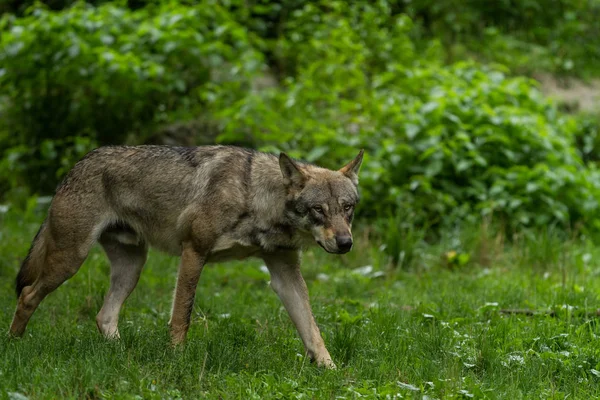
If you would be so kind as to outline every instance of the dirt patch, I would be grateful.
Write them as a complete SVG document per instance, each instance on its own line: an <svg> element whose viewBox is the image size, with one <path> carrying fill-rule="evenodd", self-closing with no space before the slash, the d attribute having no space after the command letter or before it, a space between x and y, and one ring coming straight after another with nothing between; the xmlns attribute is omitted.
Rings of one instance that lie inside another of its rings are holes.
<svg viewBox="0 0 600 400"><path fill-rule="evenodd" d="M596 111L600 112L600 79L595 79L588 82L573 78L557 78L549 74L537 74L533 77L540 82L542 91L545 95L553 98L567 106L571 111L579 111L592 112Z"/></svg>

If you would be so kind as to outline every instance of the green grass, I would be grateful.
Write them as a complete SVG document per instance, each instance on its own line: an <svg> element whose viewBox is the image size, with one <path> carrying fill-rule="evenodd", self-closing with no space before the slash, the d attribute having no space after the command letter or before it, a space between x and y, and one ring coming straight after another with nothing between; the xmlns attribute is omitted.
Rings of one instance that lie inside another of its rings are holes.
<svg viewBox="0 0 600 400"><path fill-rule="evenodd" d="M152 251L139 284L122 311L120 322L122 341L105 341L97 332L94 319L108 286L109 265L100 249L96 247L78 274L46 299L35 314L23 339L0 338L0 398L107 398L402 398L574 398L587 399L600 397L600 356L598 316L600 285L600 251L588 243L563 241L551 231L535 236L516 238L512 246L505 245L501 237L482 232L450 235L435 245L421 245L406 270L391 269L375 240L357 238L358 248L346 256L330 256L317 249L305 254L303 268L311 294L313 310L338 369L333 371L319 369L305 359L301 342L275 294L267 285L269 279L259 260L215 265L205 268L199 287L187 344L174 350L169 346L167 325L178 260ZM13 279L40 219L7 214L0 221L0 321L3 331L8 329L15 303ZM447 251L469 253L470 261L465 265L448 263ZM518 308L539 311L538 315L505 314L501 310ZM357 270L370 264L373 271Z"/></svg>

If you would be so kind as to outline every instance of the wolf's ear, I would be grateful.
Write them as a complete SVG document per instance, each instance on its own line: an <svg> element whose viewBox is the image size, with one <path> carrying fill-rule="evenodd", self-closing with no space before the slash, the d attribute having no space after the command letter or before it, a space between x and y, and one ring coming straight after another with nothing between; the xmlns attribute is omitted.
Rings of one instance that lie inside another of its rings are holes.
<svg viewBox="0 0 600 400"><path fill-rule="evenodd" d="M358 175L363 158L364 153L364 149L361 149L358 155L354 159L339 170L339 171L352 180L355 185L358 185Z"/></svg>
<svg viewBox="0 0 600 400"><path fill-rule="evenodd" d="M279 160L280 168L284 179L284 183L286 187L292 187L298 189L303 188L306 180L306 178L298 166L288 155L284 153L280 153Z"/></svg>

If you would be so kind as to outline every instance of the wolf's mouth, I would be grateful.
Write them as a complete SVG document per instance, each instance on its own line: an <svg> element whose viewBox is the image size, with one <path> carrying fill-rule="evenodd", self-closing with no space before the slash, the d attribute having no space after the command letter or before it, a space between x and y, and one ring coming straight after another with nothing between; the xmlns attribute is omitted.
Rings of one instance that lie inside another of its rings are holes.
<svg viewBox="0 0 600 400"><path fill-rule="evenodd" d="M316 242L327 252L331 254L344 254L348 252L350 250L346 251L341 251L339 250L335 251L331 251L325 247L322 243L322 242L317 240Z"/></svg>
<svg viewBox="0 0 600 400"><path fill-rule="evenodd" d="M323 245L323 243L321 241L318 240L316 241L326 252L331 253L335 253L330 251Z"/></svg>

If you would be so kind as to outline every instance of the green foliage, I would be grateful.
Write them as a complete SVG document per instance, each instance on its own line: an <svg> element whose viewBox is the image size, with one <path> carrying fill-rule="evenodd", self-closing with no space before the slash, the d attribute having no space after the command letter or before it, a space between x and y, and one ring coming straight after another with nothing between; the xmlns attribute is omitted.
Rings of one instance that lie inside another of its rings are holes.
<svg viewBox="0 0 600 400"><path fill-rule="evenodd" d="M423 261L421 257L423 248L427 240L428 227L416 222L414 214L410 214L401 207L386 217L380 218L374 223L374 230L378 240L382 242L380 248L388 257L390 264L402 269L408 270L412 269Z"/></svg>
<svg viewBox="0 0 600 400"><path fill-rule="evenodd" d="M11 13L21 16L27 13L31 7L38 7L42 4L46 7L52 10L62 10L82 1L80 0L8 0L3 0L0 3L0 14ZM112 2L122 6L126 6L132 9L140 8L149 4L157 4L162 0L118 0L114 1L110 0L85 0L86 3L93 5L100 5L105 3Z"/></svg>
<svg viewBox="0 0 600 400"><path fill-rule="evenodd" d="M588 163L593 163L597 165L600 160L600 118L598 115L590 114L583 114L578 119L578 127L575 133L575 138L577 147L584 160Z"/></svg>
<svg viewBox="0 0 600 400"><path fill-rule="evenodd" d="M329 167L339 167L361 147L367 148L367 158L360 177L366 205L361 211L362 215L385 216L398 210L413 210L417 215L413 222L434 227L445 220L490 215L505 221L510 228L558 223L566 228L582 221L592 227L599 211L597 174L584 164L574 144L574 135L582 130L576 120L561 116L553 105L544 100L533 81L522 78L509 78L500 70L471 63L460 63L447 67L415 57L410 37L410 21L403 16L396 17L388 10L365 11L361 4L343 7L334 2L328 4L333 10L324 16L313 11L321 5L310 5L295 13L286 26L299 28L280 40L284 49L297 58L295 73L280 87L250 96L219 115L227 122L221 141L249 140L267 149L282 149ZM388 36L389 54L373 45Z"/></svg>
<svg viewBox="0 0 600 400"><path fill-rule="evenodd" d="M7 15L1 19L0 28L3 32L0 42L0 91L3 97L2 124L0 130L11 133L2 139L0 157L8 159L9 165L1 168L3 174L18 174L19 184L34 186L45 191L52 189L57 173L61 176L65 149L76 147L66 164L71 164L81 156L81 145L87 150L97 144L139 142L149 135L153 126L203 113L209 114L214 103L221 107L236 100L250 88L251 79L262 67L262 56L251 47L246 31L232 19L227 11L215 3L196 6L185 6L170 1L159 6L132 11L110 4L95 8L81 3L58 14L38 7L27 17L17 18Z"/></svg>
<svg viewBox="0 0 600 400"><path fill-rule="evenodd" d="M439 38L445 45L446 53L449 61L469 57L482 58L503 63L520 72L552 71L557 73L584 76L598 76L600 72L600 49L596 44L596 39L600 33L600 2L596 0L542 0L508 1L450 0L441 2L429 0L415 0L408 2L392 2L398 11L405 12L415 19L419 28L415 31L415 37Z"/></svg>
<svg viewBox="0 0 600 400"><path fill-rule="evenodd" d="M368 150L361 176L363 197L361 217L382 217L390 238L409 234L404 224L388 227L401 215L410 215L417 243L421 228L438 228L485 217L504 222L507 229L555 224L562 229L596 230L599 218L600 176L594 164L598 123L594 118L568 118L542 97L533 80L511 77L505 67L469 62L445 64L449 40L469 48L470 39L484 37L500 58L517 48L528 54L531 42L546 52L554 50L549 41L589 35L595 29L588 15L579 24L571 16L595 10L596 2L561 2L553 9L546 0L490 4L470 1L460 8L457 2L341 1L216 1L206 2L150 2L140 10L123 2L92 6L81 3L56 13L39 6L20 19L6 14L0 22L0 113L0 190L18 192L26 187L49 194L59 178L86 150L101 144L144 143L164 124L191 119L206 121L217 133L220 143L243 144L273 151L286 150L295 156L337 169L362 147ZM403 250L391 240L388 247L395 262ZM520 33L506 42L506 32ZM441 37L441 41L425 39L429 34ZM518 61L530 65L528 55Z"/></svg>

